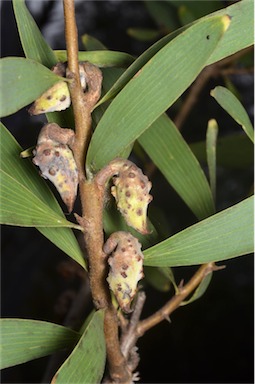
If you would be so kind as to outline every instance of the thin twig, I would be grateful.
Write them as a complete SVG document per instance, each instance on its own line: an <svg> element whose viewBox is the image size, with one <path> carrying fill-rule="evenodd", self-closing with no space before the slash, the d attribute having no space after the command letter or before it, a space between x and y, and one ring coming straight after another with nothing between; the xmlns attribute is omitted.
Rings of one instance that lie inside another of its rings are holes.
<svg viewBox="0 0 255 384"><path fill-rule="evenodd" d="M121 339L121 349L123 354L127 359L129 353L131 349L135 344L136 340L134 340L132 336L134 333L136 329L138 323L140 319L141 314L144 304L146 298L145 293L142 291L138 293L137 300L136 302L134 311L129 322L129 324L127 328L123 333Z"/></svg>
<svg viewBox="0 0 255 384"><path fill-rule="evenodd" d="M222 76L237 75L245 75L254 73L254 68L252 67L250 68L230 68L222 69L221 72Z"/></svg>
<svg viewBox="0 0 255 384"><path fill-rule="evenodd" d="M179 307L183 300L195 290L202 281L206 275L214 271L224 268L226 266L217 266L212 262L202 265L198 270L192 277L187 284L182 287L179 287L179 292L169 300L162 308L146 319L142 320L138 325L136 331L136 337L140 337L147 331L162 321L169 318L169 316L173 311Z"/></svg>
<svg viewBox="0 0 255 384"><path fill-rule="evenodd" d="M209 65L204 69L190 88L190 90L180 110L180 111L173 120L179 131L191 110L196 103L198 99L198 97L205 85L209 80L211 77L215 72L215 65Z"/></svg>

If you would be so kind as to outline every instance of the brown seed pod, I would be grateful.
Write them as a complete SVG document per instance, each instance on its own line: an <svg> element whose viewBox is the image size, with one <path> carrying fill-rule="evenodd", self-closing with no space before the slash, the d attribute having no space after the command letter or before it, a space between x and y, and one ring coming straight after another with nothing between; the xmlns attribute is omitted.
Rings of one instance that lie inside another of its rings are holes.
<svg viewBox="0 0 255 384"><path fill-rule="evenodd" d="M113 185L111 189L111 192L116 201L118 208L128 224L142 234L148 234L147 225L147 208L153 197L149 194L152 184L148 179L136 165L130 161L126 160L118 171L117 175L113 177Z"/></svg>
<svg viewBox="0 0 255 384"><path fill-rule="evenodd" d="M130 308L131 303L136 293L138 281L143 278L143 261L144 257L141 251L141 245L137 239L128 232L120 231L112 234L105 243L103 250L107 255L111 254L108 261L110 268L107 280L110 288L113 292L117 300L119 305L124 312L128 313L132 311Z"/></svg>
<svg viewBox="0 0 255 384"><path fill-rule="evenodd" d="M74 134L73 130L60 128L57 124L52 123L44 126L39 134L37 145L34 151L33 163L40 167L41 174L44 178L49 179L55 186L67 207L69 212L71 212L77 195L78 179L78 174L76 164L71 150L67 144L73 141Z"/></svg>

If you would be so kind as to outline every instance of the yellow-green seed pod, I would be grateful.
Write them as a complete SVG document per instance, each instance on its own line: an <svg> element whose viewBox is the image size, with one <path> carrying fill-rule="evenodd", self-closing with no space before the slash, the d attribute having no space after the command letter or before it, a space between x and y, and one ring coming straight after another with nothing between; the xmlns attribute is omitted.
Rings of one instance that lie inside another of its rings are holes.
<svg viewBox="0 0 255 384"><path fill-rule="evenodd" d="M31 115L39 115L39 114L52 112L65 110L69 107L71 103L71 99L69 89L67 83L64 81L59 81L41 95L33 104L28 111ZM57 63L52 69L53 72L59 76L65 77L67 64L65 63ZM83 90L85 90L87 85L86 80L86 74L83 63L79 63L79 70L81 85Z"/></svg>
<svg viewBox="0 0 255 384"><path fill-rule="evenodd" d="M139 280L143 278L143 261L144 257L141 251L141 245L137 239L128 232L120 231L114 233L109 237L104 246L104 252L109 255L110 254L108 261L110 268L107 280L110 288L113 292L117 300L120 307L124 312L128 313L132 311L130 307L132 301L137 291L137 287Z"/></svg>
<svg viewBox="0 0 255 384"><path fill-rule="evenodd" d="M148 205L151 201L153 197L149 194L152 184L148 179L136 165L129 161L126 161L118 172L117 176L113 177L113 185L111 189L111 192L116 201L118 208L128 224L142 234L148 234L147 225L147 211Z"/></svg>
<svg viewBox="0 0 255 384"><path fill-rule="evenodd" d="M54 85L40 96L33 104L28 111L31 115L38 115L43 113L47 113L57 111L61 111L66 109L71 105L71 100L69 91L67 83L64 81L60 81Z"/></svg>

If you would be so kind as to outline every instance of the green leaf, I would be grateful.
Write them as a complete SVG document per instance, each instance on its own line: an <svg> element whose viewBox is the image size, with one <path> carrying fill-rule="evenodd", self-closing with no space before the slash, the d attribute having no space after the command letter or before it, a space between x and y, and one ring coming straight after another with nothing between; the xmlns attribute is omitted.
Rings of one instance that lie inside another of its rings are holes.
<svg viewBox="0 0 255 384"><path fill-rule="evenodd" d="M213 16L218 15L218 16L229 15L231 19L231 24L227 32L226 32L214 51L207 61L207 65L214 63L247 47L253 45L254 41L253 27L254 20L253 16L254 12L254 6L252 1L248 0L244 0L239 2L196 21L190 25L198 23ZM163 47L173 39L191 26L187 25L169 34L158 41L147 50L130 66L119 80L99 102L98 105L115 96L139 70ZM147 5L152 5L156 2L148 1ZM154 5L157 7L163 2L158 2Z"/></svg>
<svg viewBox="0 0 255 384"><path fill-rule="evenodd" d="M212 119L208 122L208 125L206 137L206 144L207 160L209 172L210 184L213 197L213 198L215 202L216 196L216 149L218 130L218 126L216 120Z"/></svg>
<svg viewBox="0 0 255 384"><path fill-rule="evenodd" d="M57 62L56 56L45 40L40 31L33 18L29 12L25 4L25 0L13 0L13 5L14 11L19 33L22 46L26 57L34 60L40 63L49 68L53 67Z"/></svg>
<svg viewBox="0 0 255 384"><path fill-rule="evenodd" d="M181 1L177 0L178 1L171 1L171 3L180 9L180 8L184 7L188 8L188 12L192 13L193 17L196 19L209 14L219 9L224 7L224 3L223 2L218 0L214 1L204 1L202 4L200 0L198 1L194 0L196 1L189 0L188 2L184 0L185 1Z"/></svg>
<svg viewBox="0 0 255 384"><path fill-rule="evenodd" d="M20 37L24 52L27 58L32 59L44 65L49 68L52 68L58 61L56 56L54 52L47 43L42 35L33 18L29 12L23 0L14 0L13 3L14 10L19 32ZM73 118L69 107L69 109L60 113L56 112L46 114L48 122L54 122L61 126L72 128L74 127ZM36 85L38 80L37 78L35 83ZM46 90L50 87L46 87L45 90ZM34 99L30 101L34 101Z"/></svg>
<svg viewBox="0 0 255 384"><path fill-rule="evenodd" d="M73 113L72 104L69 108L63 111L59 112L51 112L46 114L47 121L50 123L55 123L59 125L61 127L67 127L73 129L75 128Z"/></svg>
<svg viewBox="0 0 255 384"><path fill-rule="evenodd" d="M6 319L0 319L1 345L1 358L0 369L1 369L19 364L41 357L46 356L60 350L73 346L78 341L80 334L68 328L55 324L43 321L19 319Z"/></svg>
<svg viewBox="0 0 255 384"><path fill-rule="evenodd" d="M224 137L218 139L217 144L217 164L231 169L246 169L249 167L253 167L254 162L253 151L253 145L250 140L246 135L240 134L233 134L228 136ZM206 163L207 159L205 141L190 144L191 149L200 162Z"/></svg>
<svg viewBox="0 0 255 384"><path fill-rule="evenodd" d="M210 272L210 273L206 275L196 289L192 295L188 300L181 302L180 306L183 306L191 303L203 296L203 295L206 291L211 281L213 272Z"/></svg>
<svg viewBox="0 0 255 384"><path fill-rule="evenodd" d="M47 216L49 221L52 216L55 221L58 220L67 228L49 228L43 227L37 228L41 233L82 266L86 268L82 252L72 231L69 227L79 228L80 227L66 220L61 209L54 196L43 179L39 175L37 170L29 159L21 159L20 156L22 149L4 125L0 123L1 131L0 149L1 155L1 167L4 177L7 181L7 187L2 178L0 191L1 195L1 204L0 209L4 210L1 214L1 223L9 223L9 221L15 225L22 225L12 221L17 220L16 210L10 215L10 210L12 212L17 204L14 190L18 191L18 195L22 192L24 199L20 203L19 210L24 210L21 215L26 215L30 210L30 203L37 204L36 208L43 217ZM11 190L6 195L6 191L9 182ZM33 221L30 226L38 226ZM7 201L6 205L3 204L4 200ZM25 220L22 216L20 220ZM27 199L29 195L31 200ZM16 197L20 200L20 196Z"/></svg>
<svg viewBox="0 0 255 384"><path fill-rule="evenodd" d="M187 7L186 4L185 5L181 5L178 9L178 13L179 19L182 25L188 24L193 22L196 18L194 14L190 8L191 7Z"/></svg>
<svg viewBox="0 0 255 384"><path fill-rule="evenodd" d="M236 122L241 125L243 129L253 143L254 143L254 131L248 115L246 111L243 106L233 93L232 93L226 88L221 86L217 86L210 92L211 96L215 98L217 102L221 105Z"/></svg>
<svg viewBox="0 0 255 384"><path fill-rule="evenodd" d="M155 21L161 29L166 30L172 30L176 28L177 28L177 24L176 15L175 9L166 1L157 1L145 0L145 5L150 15Z"/></svg>
<svg viewBox="0 0 255 384"><path fill-rule="evenodd" d="M217 48L212 54L209 58L207 64L209 65L214 63L237 52L254 44L254 16L254 2L250 0L243 0L224 9L215 12L211 15L219 15L228 14L231 19L231 23L229 28L217 47ZM210 15L205 18L212 16Z"/></svg>
<svg viewBox="0 0 255 384"><path fill-rule="evenodd" d="M105 367L106 351L105 345L103 323L104 325L104 312L100 310L95 313L90 321L76 346L69 357L63 364L52 379L52 384L73 384L96 383L100 383L102 378Z"/></svg>
<svg viewBox="0 0 255 384"><path fill-rule="evenodd" d="M0 222L5 224L21 226L35 227L64 227L74 227L79 228L78 226L68 221L63 217L62 217L51 209L27 187L20 183L12 176L1 169L0 171L1 183L1 191L0 196L1 200L0 217Z"/></svg>
<svg viewBox="0 0 255 384"><path fill-rule="evenodd" d="M161 172L184 201L199 219L212 215L214 212L214 204L210 188L204 173L197 160L175 125L166 115L162 115L152 126L139 137L139 142Z"/></svg>
<svg viewBox="0 0 255 384"><path fill-rule="evenodd" d="M179 266L194 265L225 260L253 252L253 197L250 197L237 204L198 223L184 230L162 242L144 251L144 264L150 266Z"/></svg>
<svg viewBox="0 0 255 384"><path fill-rule="evenodd" d="M0 60L1 85L2 93L2 99L0 107L0 117L4 117L16 112L23 107L34 101L37 98L45 91L59 81L64 80L42 65L30 59L9 57L10 58L4 58Z"/></svg>
<svg viewBox="0 0 255 384"><path fill-rule="evenodd" d="M144 267L145 278L148 283L156 289L162 292L166 292L169 291L172 285L174 286L175 290L177 290L177 286L174 277L173 273L171 269L167 267L158 267L160 268L154 267L150 267L146 266L148 267Z"/></svg>
<svg viewBox="0 0 255 384"><path fill-rule="evenodd" d="M75 261L82 267L87 271L87 265L84 259L84 255L73 232L70 228L64 227L60 228L54 227L49 228L45 227L37 227L37 230L54 244L66 254L72 258Z"/></svg>
<svg viewBox="0 0 255 384"><path fill-rule="evenodd" d="M89 51L106 50L107 50L107 47L100 41L94 37L88 34L85 34L81 37L84 48Z"/></svg>
<svg viewBox="0 0 255 384"><path fill-rule="evenodd" d="M122 74L123 74L124 70L120 68L103 68L102 71L103 76L102 91L104 93L106 93L117 80ZM100 108L101 108L105 111L108 106L109 105L101 105ZM94 114L99 108L95 108L93 112Z"/></svg>
<svg viewBox="0 0 255 384"><path fill-rule="evenodd" d="M128 146L142 134L167 108L171 106L193 81L203 68L208 58L216 47L226 28L225 22L229 23L225 17L214 17L200 22L189 28L159 51L125 87L113 101L100 121L92 138L88 151L87 160L87 164L98 170L118 155L122 150Z"/></svg>
<svg viewBox="0 0 255 384"><path fill-rule="evenodd" d="M130 55L126 53L122 52L113 51L105 50L98 50L94 51L79 51L78 54L79 61L88 61L97 66L102 67L120 67L125 68L134 62L134 58ZM65 50L56 50L55 53L59 61L63 62L67 61L67 54Z"/></svg>
<svg viewBox="0 0 255 384"><path fill-rule="evenodd" d="M134 38L140 41L149 41L154 40L159 37L160 33L158 30L149 28L130 28L126 31L129 36Z"/></svg>

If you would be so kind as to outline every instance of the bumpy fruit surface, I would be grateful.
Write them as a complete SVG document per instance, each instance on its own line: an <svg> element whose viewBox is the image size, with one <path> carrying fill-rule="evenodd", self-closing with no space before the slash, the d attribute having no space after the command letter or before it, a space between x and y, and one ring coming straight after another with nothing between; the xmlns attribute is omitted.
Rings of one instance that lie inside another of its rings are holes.
<svg viewBox="0 0 255 384"><path fill-rule="evenodd" d="M126 160L116 176L113 177L113 185L111 189L112 194L116 200L117 206L128 225L132 227L142 234L148 234L147 225L147 211L148 205L151 201L153 197L149 194L152 184L148 179L136 165L130 161Z"/></svg>
<svg viewBox="0 0 255 384"><path fill-rule="evenodd" d="M108 261L110 268L107 280L110 288L113 292L122 310L127 313L131 312L130 305L137 290L138 281L143 278L143 261L144 257L141 251L141 245L136 238L127 232L120 231L114 233L109 237L104 246L104 252L109 255Z"/></svg>
<svg viewBox="0 0 255 384"><path fill-rule="evenodd" d="M78 183L78 174L76 164L71 150L67 144L68 141L74 134L72 130L60 128L57 124L48 124L43 127L39 136L36 148L34 151L33 163L40 167L41 174L44 178L48 179L53 183L67 207L69 212L72 211L75 199L76 199ZM55 135L55 140L50 135L51 127Z"/></svg>
<svg viewBox="0 0 255 384"><path fill-rule="evenodd" d="M67 85L65 81L60 81L54 85L40 96L29 109L29 113L32 115L38 115L43 113L47 113L57 111L61 111L66 109L71 105L71 100L69 90Z"/></svg>

